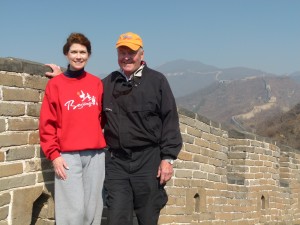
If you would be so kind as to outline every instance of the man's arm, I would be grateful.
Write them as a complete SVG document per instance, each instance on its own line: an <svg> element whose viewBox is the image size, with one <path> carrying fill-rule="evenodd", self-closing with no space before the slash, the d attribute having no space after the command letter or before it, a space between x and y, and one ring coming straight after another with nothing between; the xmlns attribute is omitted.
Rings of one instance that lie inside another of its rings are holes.
<svg viewBox="0 0 300 225"><path fill-rule="evenodd" d="M181 149L182 145L182 139L179 126L179 121L177 109L175 99L172 92L168 82L165 78L161 84L161 94L162 92L161 101L161 109L162 131L162 136L160 145L161 149L161 155L162 159L159 167L157 177L160 177L160 183L163 184L170 180L173 174L173 162L177 157Z"/></svg>
<svg viewBox="0 0 300 225"><path fill-rule="evenodd" d="M61 74L62 72L61 68L55 64L45 64L45 65L50 67L52 70L52 72L46 72L45 74L48 78L52 78L56 76L57 75Z"/></svg>

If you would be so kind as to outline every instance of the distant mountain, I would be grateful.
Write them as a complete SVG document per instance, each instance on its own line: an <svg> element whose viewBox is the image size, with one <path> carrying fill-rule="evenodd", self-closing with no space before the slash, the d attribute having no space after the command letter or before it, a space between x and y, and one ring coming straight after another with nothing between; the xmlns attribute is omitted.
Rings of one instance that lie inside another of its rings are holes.
<svg viewBox="0 0 300 225"><path fill-rule="evenodd" d="M160 66L155 68L157 70L165 74L168 80L173 91L175 97L181 97L187 95L205 87L211 84L216 81L221 82L227 82L244 78L248 77L267 76L265 75L271 76L274 74L268 74L265 72L259 70L240 67L229 68L225 69L218 68L214 66L204 64L198 61L176 60L164 64Z"/></svg>
<svg viewBox="0 0 300 225"><path fill-rule="evenodd" d="M223 123L229 126L256 133L257 126L267 119L280 114L289 110L300 102L300 84L289 77L285 76L259 76L257 77L248 77L243 79L224 82L216 82L204 88L185 96L176 99L178 105L188 109L217 122Z"/></svg>
<svg viewBox="0 0 300 225"><path fill-rule="evenodd" d="M288 75L287 76L294 80L298 82L300 82L300 71L295 72Z"/></svg>
<svg viewBox="0 0 300 225"><path fill-rule="evenodd" d="M219 70L217 67L212 66L204 64L198 61L191 61L180 59L181 60L176 60L168 62L156 68L157 69L160 71L162 71L168 75L166 76L172 76L183 75L180 73L187 72L197 72L195 73L202 72L207 72Z"/></svg>

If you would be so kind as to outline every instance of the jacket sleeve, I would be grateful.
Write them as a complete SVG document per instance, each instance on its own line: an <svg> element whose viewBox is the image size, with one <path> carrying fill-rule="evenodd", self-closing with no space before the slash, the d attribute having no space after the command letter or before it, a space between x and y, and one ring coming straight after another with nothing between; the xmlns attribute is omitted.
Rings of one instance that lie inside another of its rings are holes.
<svg viewBox="0 0 300 225"><path fill-rule="evenodd" d="M104 97L103 93L104 89L103 80L101 80L101 84L100 87L101 89L99 99L99 103L98 103L100 106L100 119L99 117L101 127L103 131L106 122L106 118L103 110L103 97Z"/></svg>
<svg viewBox="0 0 300 225"><path fill-rule="evenodd" d="M48 84L45 91L45 95L42 104L41 108L39 126L40 144L43 151L45 155L48 159L53 160L58 157L60 156L60 148L58 143L57 132L58 123L57 110L57 103L54 103L51 99L51 94L50 89Z"/></svg>
<svg viewBox="0 0 300 225"><path fill-rule="evenodd" d="M161 83L161 110L162 130L161 143L160 141L161 155L162 159L173 158L171 159L176 159L181 149L182 145L182 139L179 126L179 121L177 109L175 99L172 92L168 82L165 76Z"/></svg>

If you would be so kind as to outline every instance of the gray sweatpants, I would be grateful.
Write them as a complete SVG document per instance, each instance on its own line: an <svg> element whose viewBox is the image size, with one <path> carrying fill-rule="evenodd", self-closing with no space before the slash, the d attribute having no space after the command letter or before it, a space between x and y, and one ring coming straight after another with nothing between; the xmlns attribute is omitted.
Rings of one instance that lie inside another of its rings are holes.
<svg viewBox="0 0 300 225"><path fill-rule="evenodd" d="M103 206L102 191L105 173L105 154L103 150L89 150L85 151L77 151L65 153L62 153L62 156L66 162L70 170L66 170L67 178L66 180L62 180L56 177L55 178L55 213L56 225L100 225L102 216Z"/></svg>

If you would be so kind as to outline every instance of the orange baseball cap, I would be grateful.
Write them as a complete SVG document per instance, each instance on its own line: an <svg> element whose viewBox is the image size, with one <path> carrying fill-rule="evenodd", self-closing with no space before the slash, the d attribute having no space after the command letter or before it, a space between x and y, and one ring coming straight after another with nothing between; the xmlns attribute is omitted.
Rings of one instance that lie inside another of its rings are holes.
<svg viewBox="0 0 300 225"><path fill-rule="evenodd" d="M139 49L141 47L143 47L143 43L141 38L140 36L136 34L131 32L126 32L128 33L121 34L116 44L116 48L120 47L121 46L126 46L135 51Z"/></svg>

